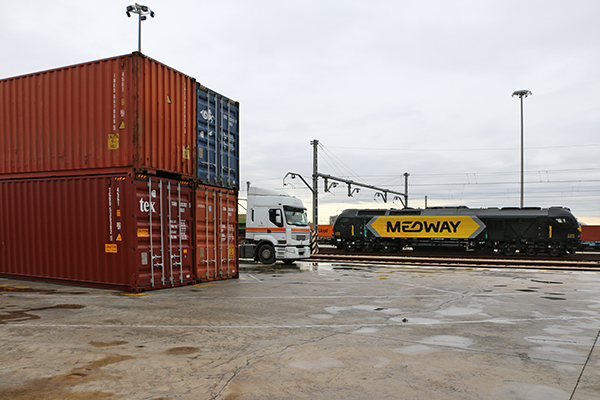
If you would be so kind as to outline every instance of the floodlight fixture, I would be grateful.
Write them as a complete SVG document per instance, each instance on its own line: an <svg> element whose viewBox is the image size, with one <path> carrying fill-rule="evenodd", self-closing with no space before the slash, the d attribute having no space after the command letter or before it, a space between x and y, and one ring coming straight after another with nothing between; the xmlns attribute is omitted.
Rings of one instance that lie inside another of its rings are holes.
<svg viewBox="0 0 600 400"><path fill-rule="evenodd" d="M138 23L139 27L138 32L139 32L138 37L138 51L141 52L141 22L147 20L147 15L150 15L151 18L154 18L155 14L148 6L142 5L135 3L135 5L130 5L126 7L126 13L128 17L131 17L131 13L138 14L139 18L138 19Z"/></svg>
<svg viewBox="0 0 600 400"><path fill-rule="evenodd" d="M523 107L523 98L525 98L532 94L532 92L528 90L517 90L519 91L514 91L511 97L517 96L520 98L521 112L521 159L520 182L520 208L524 208L524 130Z"/></svg>

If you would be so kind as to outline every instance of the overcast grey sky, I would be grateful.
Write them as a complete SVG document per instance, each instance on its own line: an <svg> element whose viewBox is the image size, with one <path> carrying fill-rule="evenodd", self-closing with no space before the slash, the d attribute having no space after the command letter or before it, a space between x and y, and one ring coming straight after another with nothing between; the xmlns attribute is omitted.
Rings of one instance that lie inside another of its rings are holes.
<svg viewBox="0 0 600 400"><path fill-rule="evenodd" d="M520 156L520 99L511 96L514 90L529 89L534 94L524 100L525 130L525 206L567 206L583 223L600 224L600 2L595 0L545 1L510 0L492 1L376 1L323 0L287 1L197 1L149 0L143 3L156 11L156 17L142 23L142 52L195 78L204 85L240 102L241 154L241 198L245 197L246 180L263 187L283 189L283 178L288 171L300 173L310 182L313 162L311 140L319 139L319 172L404 192L404 172L409 172L409 206L424 207L425 195L429 205L466 205L472 207L519 206ZM26 0L14 1L0 0L0 78L130 53L137 49L137 16L126 18L124 1ZM373 191L364 190L350 198L344 185L324 194L321 186L319 223L328 223L328 217L350 207L401 207L400 203L375 202ZM310 211L310 193L298 179L287 180L286 192L301 198Z"/></svg>

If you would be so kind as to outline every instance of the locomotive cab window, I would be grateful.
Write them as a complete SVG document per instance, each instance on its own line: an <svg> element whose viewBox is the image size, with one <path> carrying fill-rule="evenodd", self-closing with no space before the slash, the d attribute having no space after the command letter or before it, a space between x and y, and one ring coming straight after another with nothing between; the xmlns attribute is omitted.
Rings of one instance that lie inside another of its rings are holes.
<svg viewBox="0 0 600 400"><path fill-rule="evenodd" d="M386 210L359 210L356 215L359 216L385 216L386 212Z"/></svg>
<svg viewBox="0 0 600 400"><path fill-rule="evenodd" d="M339 225L339 227L344 228L346 228L350 226L351 225L351 221L350 218L340 218L339 221L336 221L336 225Z"/></svg>
<svg viewBox="0 0 600 400"><path fill-rule="evenodd" d="M417 210L406 210L408 211L403 210L399 210L397 211L390 211L389 214L391 216L411 215L421 215L421 211Z"/></svg>
<svg viewBox="0 0 600 400"><path fill-rule="evenodd" d="M562 225L564 226L569 224L569 220L566 218L556 217L558 218L554 218L554 220L558 225Z"/></svg>

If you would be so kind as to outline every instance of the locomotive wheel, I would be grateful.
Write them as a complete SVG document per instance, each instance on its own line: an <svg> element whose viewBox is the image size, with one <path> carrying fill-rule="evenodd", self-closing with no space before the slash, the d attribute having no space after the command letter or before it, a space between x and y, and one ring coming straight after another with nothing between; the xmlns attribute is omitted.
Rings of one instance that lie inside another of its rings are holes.
<svg viewBox="0 0 600 400"><path fill-rule="evenodd" d="M549 255L553 257L557 257L560 256L563 252L559 245L553 244L548 250Z"/></svg>
<svg viewBox="0 0 600 400"><path fill-rule="evenodd" d="M507 256L511 256L515 254L515 250L516 250L514 246L510 244L504 244L502 247L502 254Z"/></svg>
<svg viewBox="0 0 600 400"><path fill-rule="evenodd" d="M538 251L537 252L537 247L534 245L528 245L525 249L525 251L526 255L532 257L536 255Z"/></svg>
<svg viewBox="0 0 600 400"><path fill-rule="evenodd" d="M275 261L275 251L272 245L268 244L263 244L258 250L258 258L261 263L266 264L273 264Z"/></svg>

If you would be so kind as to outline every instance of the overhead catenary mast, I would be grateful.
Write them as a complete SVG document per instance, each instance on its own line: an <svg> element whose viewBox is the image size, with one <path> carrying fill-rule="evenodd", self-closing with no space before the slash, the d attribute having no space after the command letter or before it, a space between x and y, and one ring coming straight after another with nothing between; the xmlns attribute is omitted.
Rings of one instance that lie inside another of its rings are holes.
<svg viewBox="0 0 600 400"><path fill-rule="evenodd" d="M318 172L318 149L319 141L315 139L310 142L313 147L313 163L312 186L308 184L301 174L292 172L288 172L283 179L284 186L286 185L285 180L289 175L293 179L299 177L303 182L312 192L313 218L312 242L311 246L313 253L317 250L316 244L318 237L318 178L324 178L324 192L330 192L331 187L337 187L339 182L343 183L348 185L348 196L353 198L353 194L363 188L371 189L376 191L375 197L381 197L385 203L388 199L388 194L394 194L394 200L400 200L404 208L408 208L408 176L411 174L404 172L405 182L405 192L402 193L346 179L324 174ZM329 181L333 181L330 186Z"/></svg>

